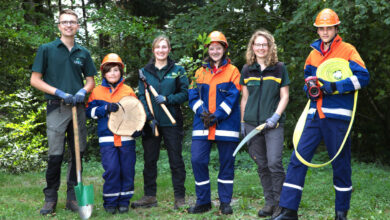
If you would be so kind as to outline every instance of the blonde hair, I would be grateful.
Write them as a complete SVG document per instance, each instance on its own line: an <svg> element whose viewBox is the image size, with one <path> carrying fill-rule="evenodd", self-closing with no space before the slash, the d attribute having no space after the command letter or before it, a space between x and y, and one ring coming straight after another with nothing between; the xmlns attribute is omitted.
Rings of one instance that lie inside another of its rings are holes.
<svg viewBox="0 0 390 220"><path fill-rule="evenodd" d="M154 51L154 49L159 42L160 44L160 42L165 40L167 43L169 48L171 49L171 45L170 41L168 37L164 35L160 35L158 36L153 40L152 47L152 51Z"/></svg>
<svg viewBox="0 0 390 220"><path fill-rule="evenodd" d="M277 51L277 46L275 42L275 40L272 34L268 31L264 29L262 29L255 31L255 32L251 37L247 47L246 56L246 63L249 65L253 65L256 61L256 56L253 50L253 46L255 41L257 37L261 36L267 39L268 47L269 48L268 53L265 60L265 64L266 66L270 66L274 65L278 62Z"/></svg>
<svg viewBox="0 0 390 220"><path fill-rule="evenodd" d="M77 20L78 18L78 16L75 11L74 11L70 9L66 9L62 10L59 14L59 17L61 17L61 15L66 14L72 15L76 17Z"/></svg>

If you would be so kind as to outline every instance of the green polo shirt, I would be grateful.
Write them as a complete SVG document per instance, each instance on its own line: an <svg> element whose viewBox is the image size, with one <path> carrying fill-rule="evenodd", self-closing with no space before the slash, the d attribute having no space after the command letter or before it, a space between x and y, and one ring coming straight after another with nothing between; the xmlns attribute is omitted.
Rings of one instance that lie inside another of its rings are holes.
<svg viewBox="0 0 390 220"><path fill-rule="evenodd" d="M43 76L43 81L56 88L73 95L79 91L80 89L84 87L84 78L88 76L94 76L97 72L91 57L89 51L75 42L71 51L70 52L59 38L54 41L40 46L36 55L34 63L31 71L41 73ZM45 93L45 99L57 99L59 97Z"/></svg>
<svg viewBox="0 0 390 220"><path fill-rule="evenodd" d="M243 68L241 72L240 84L247 86L249 94L244 114L244 121L254 126L261 124L275 113L280 100L280 88L287 86L290 82L287 70L285 66L282 62L278 62L277 65L266 67L262 72L259 64L256 63L250 66L246 65ZM279 120L280 123L284 123L286 117L284 112Z"/></svg>

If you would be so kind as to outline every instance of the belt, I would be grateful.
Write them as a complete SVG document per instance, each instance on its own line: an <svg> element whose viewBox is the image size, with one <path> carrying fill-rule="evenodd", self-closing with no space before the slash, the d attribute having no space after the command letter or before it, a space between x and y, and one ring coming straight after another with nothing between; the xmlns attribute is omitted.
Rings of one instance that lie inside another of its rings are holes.
<svg viewBox="0 0 390 220"><path fill-rule="evenodd" d="M47 100L47 104L50 105L59 105L63 102L62 101L61 99L49 99L51 100Z"/></svg>

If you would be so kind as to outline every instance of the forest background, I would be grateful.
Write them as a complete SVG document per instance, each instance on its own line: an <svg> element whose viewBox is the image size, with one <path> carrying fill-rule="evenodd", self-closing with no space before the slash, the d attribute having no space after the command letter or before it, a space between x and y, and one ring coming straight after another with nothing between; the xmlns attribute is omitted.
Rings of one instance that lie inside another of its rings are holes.
<svg viewBox="0 0 390 220"><path fill-rule="evenodd" d="M229 43L229 55L234 65L241 69L245 62L245 50L250 37L256 29L265 28L274 34L278 48L279 59L287 65L291 82L285 134L285 148L292 148L292 135L295 124L302 111L307 99L302 87L304 82L303 75L304 62L311 49L309 45L317 38L316 30L312 25L319 10L328 7L334 9L341 19L340 34L344 41L351 43L357 48L371 75L370 85L360 91L356 117L351 135L353 158L363 162L370 162L389 165L390 158L389 142L390 136L390 104L390 43L390 2L386 0L335 0L331 1L315 0L310 1L298 0L220 0L216 1L202 0L115 0L79 0L75 1L59 0L1 0L0 9L0 160L0 169L7 172L17 173L27 171L45 169L47 150L45 115L45 104L42 92L30 87L31 68L38 46L53 40L60 36L57 27L58 13L61 9L70 8L78 12L80 19L80 30L77 36L77 42L89 49L97 67L106 53L114 52L120 55L126 65L126 83L137 90L138 69L145 65L151 57L151 43L154 37L160 34L165 34L170 37L172 44L171 57L185 67L190 77L201 64L205 49L203 45L207 34L214 30L221 30L226 36ZM87 160L99 161L99 154L96 131L96 123L88 122L89 131ZM183 107L185 111L185 129L190 131L193 114L186 103ZM99 75L96 79L98 85L101 79ZM325 151L322 146L318 151Z"/></svg>

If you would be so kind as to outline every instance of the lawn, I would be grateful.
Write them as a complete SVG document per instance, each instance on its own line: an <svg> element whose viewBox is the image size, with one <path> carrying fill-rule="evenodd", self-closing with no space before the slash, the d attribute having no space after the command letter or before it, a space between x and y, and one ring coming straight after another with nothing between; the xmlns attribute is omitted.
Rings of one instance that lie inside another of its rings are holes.
<svg viewBox="0 0 390 220"><path fill-rule="evenodd" d="M211 211L201 215L192 215L187 213L185 209L179 210L173 210L173 193L167 155L166 151L162 149L158 165L159 171L157 193L158 207L147 209L131 209L128 214L114 215L106 214L102 206L102 176L103 170L99 162L89 162L84 164L84 184L93 184L95 192L95 204L92 219L222 219L258 219L257 214L258 209L264 205L264 199L258 176L254 164L250 159L247 153L243 151L238 154L236 161L236 170L232 206L235 214L228 216L221 215L218 211L219 206L217 188L218 154L214 147L211 156L210 168L213 206ZM352 196L351 209L348 215L349 219L390 219L390 194L389 167L373 164L369 164L353 161L353 184L354 190ZM47 219L39 215L39 211L44 201L42 190L45 185L45 172L33 172L17 175L1 172L0 177L0 219ZM334 219L334 190L332 182L332 171L331 166L317 169L309 169L306 179L306 183L299 212L300 219ZM59 198L56 214L49 219L79 219L78 214L65 210L66 182L65 184L66 169L63 165L61 187L59 191ZM190 160L190 153L186 142L187 147L183 154L186 165L187 177L185 184L187 191L186 200L191 205L195 203L194 180ZM132 200L139 199L143 194L143 182L142 171L143 167L142 150L139 149L136 166L135 193ZM284 154L284 165L288 163L291 150L287 150ZM320 155L317 160L322 159Z"/></svg>

